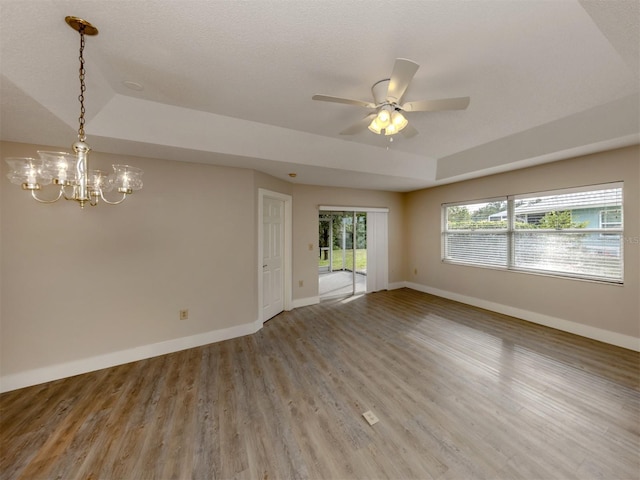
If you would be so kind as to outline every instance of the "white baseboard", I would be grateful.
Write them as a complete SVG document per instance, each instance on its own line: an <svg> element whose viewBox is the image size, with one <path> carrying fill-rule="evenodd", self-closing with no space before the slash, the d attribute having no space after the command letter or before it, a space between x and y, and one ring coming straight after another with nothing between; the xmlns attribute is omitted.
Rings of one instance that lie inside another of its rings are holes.
<svg viewBox="0 0 640 480"><path fill-rule="evenodd" d="M410 282L406 282L405 287L474 306L499 313L511 316L531 322L606 343L635 351L640 351L640 338L635 337L590 326L567 320L509 306L485 300Z"/></svg>
<svg viewBox="0 0 640 480"><path fill-rule="evenodd" d="M258 320L250 323L161 342L45 367L0 377L0 393L72 376L149 358L256 333L262 328L262 322ZM514 317L635 351L640 351L640 339L630 336L598 328L505 305L434 288L410 282L396 282L388 286L389 290L405 287ZM319 303L319 296L292 300L292 309Z"/></svg>
<svg viewBox="0 0 640 480"><path fill-rule="evenodd" d="M296 299L292 300L292 309L298 308L306 306L318 304L320 301L319 296L315 296L313 297L309 297L300 299Z"/></svg>
<svg viewBox="0 0 640 480"><path fill-rule="evenodd" d="M8 375L0 378L0 393L89 372L179 351L243 336L255 333L262 328L262 322L254 321L254 322L222 329L137 347L96 356Z"/></svg>

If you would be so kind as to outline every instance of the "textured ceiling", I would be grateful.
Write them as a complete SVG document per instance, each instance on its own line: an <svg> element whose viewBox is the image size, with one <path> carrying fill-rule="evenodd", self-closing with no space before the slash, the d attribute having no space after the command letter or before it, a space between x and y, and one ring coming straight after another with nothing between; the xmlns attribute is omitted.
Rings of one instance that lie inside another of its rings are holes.
<svg viewBox="0 0 640 480"><path fill-rule="evenodd" d="M78 1L0 0L1 139L68 147L74 141L78 112L78 35L63 22L66 14L86 18L101 30L98 36L87 38L87 141L98 151L252 168L299 183L406 191L640 142L639 2L635 0L584 1L564 0L471 1L445 0L310 1L258 0L233 1L123 0ZM408 113L408 120L421 134L408 140L397 135L392 143L367 131L346 138L338 133L369 113L360 107L312 101L311 95L318 93L371 101L370 85L389 76L396 57L408 58L421 65L405 96L406 101L470 95L470 107L465 111ZM144 90L131 90L124 82L140 83ZM286 175L293 170L299 174L293 181Z"/></svg>

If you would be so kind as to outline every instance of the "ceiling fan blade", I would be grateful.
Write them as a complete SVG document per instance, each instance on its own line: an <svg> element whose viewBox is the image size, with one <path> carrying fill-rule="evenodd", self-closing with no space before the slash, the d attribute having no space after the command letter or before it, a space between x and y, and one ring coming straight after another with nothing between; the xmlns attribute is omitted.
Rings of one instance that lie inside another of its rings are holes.
<svg viewBox="0 0 640 480"><path fill-rule="evenodd" d="M319 94L315 94L317 95L313 95L312 100L322 101L329 102L351 105L359 106L367 108L375 108L375 105L369 102L332 96Z"/></svg>
<svg viewBox="0 0 640 480"><path fill-rule="evenodd" d="M459 97L455 98L428 100L408 102L401 106L400 108L406 112L425 111L459 110L463 110L466 109L470 101L470 97Z"/></svg>
<svg viewBox="0 0 640 480"><path fill-rule="evenodd" d="M360 132L361 131L365 130L376 116L375 111L351 126L340 132L340 135L352 135Z"/></svg>
<svg viewBox="0 0 640 480"><path fill-rule="evenodd" d="M415 136L419 133L417 129L416 129L410 124L409 124L399 132L406 138L410 138Z"/></svg>
<svg viewBox="0 0 640 480"><path fill-rule="evenodd" d="M395 62L393 71L390 80L387 95L387 101L399 103L419 67L418 64L410 60L401 58L397 58Z"/></svg>

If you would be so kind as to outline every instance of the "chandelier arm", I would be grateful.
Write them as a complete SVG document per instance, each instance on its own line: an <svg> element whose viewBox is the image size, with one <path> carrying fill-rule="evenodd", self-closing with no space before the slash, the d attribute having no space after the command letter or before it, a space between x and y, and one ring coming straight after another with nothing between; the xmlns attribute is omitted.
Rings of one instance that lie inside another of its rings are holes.
<svg viewBox="0 0 640 480"><path fill-rule="evenodd" d="M121 199L116 201L111 201L107 200L103 194L102 189L100 189L99 192L100 194L100 198L106 203L110 205L117 205L121 203L126 199L127 195L127 193L123 193Z"/></svg>
<svg viewBox="0 0 640 480"><path fill-rule="evenodd" d="M69 196L66 189L67 185L65 185L61 188L61 192L65 200L71 200L78 201L79 197L77 193L80 186L76 185L71 185L72 189L72 194Z"/></svg>
<svg viewBox="0 0 640 480"><path fill-rule="evenodd" d="M63 193L63 188L65 187L61 187L56 198L51 200L46 200L38 198L35 192L37 192L35 190L31 190L31 194L34 199L39 202L48 204L50 203L54 203L60 199L62 197Z"/></svg>

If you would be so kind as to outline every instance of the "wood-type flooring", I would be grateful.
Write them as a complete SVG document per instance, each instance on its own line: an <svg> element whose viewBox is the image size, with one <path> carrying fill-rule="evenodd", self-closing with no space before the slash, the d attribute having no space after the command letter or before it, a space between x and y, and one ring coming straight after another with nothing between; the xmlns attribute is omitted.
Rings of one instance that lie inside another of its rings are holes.
<svg viewBox="0 0 640 480"><path fill-rule="evenodd" d="M281 313L256 334L14 391L0 395L0 479L11 479L443 479L640 479L640 354L412 290L402 289L333 301ZM381 421L370 427L361 415L370 409Z"/></svg>

